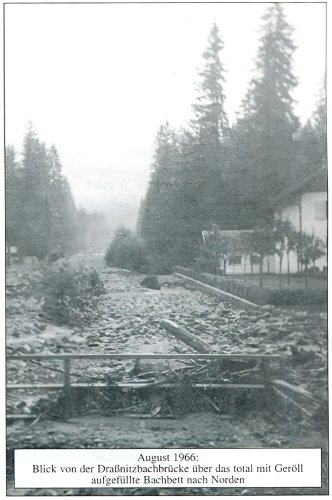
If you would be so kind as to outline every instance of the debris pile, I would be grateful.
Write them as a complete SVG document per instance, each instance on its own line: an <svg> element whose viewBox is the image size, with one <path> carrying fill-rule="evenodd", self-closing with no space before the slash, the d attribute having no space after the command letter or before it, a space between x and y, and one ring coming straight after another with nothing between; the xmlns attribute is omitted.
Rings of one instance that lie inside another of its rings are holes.
<svg viewBox="0 0 332 500"><path fill-rule="evenodd" d="M284 367L281 378L279 364L272 365L272 377L283 379L314 395L316 411L326 400L327 341L325 313L279 309L268 305L252 310L235 309L228 301L221 302L198 291L188 290L166 277L161 283L160 291L141 287L141 275L108 268L99 268L98 272L104 284L106 293L100 297L95 310L96 320L90 326L67 328L46 324L40 309L41 297L31 293L32 281L21 273L21 281L17 280L17 271L12 267L8 283L14 286L8 300L7 345L8 354L45 353L117 353L194 353L196 349L185 344L161 326L165 318L178 324L210 347L212 352L224 354L263 354L278 355L284 359ZM71 382L118 384L122 382L147 384L151 386L178 381L204 384L209 380L248 383L258 380L261 368L258 363L247 366L224 366L220 370L213 362L189 363L171 360L166 363L159 360L149 360L149 364L141 362L139 371L132 360L72 361ZM12 383L63 383L63 363L59 361L30 362L12 362L8 363L8 380ZM28 301L24 296L26 287L30 287ZM279 392L287 393L288 389L279 387Z"/></svg>

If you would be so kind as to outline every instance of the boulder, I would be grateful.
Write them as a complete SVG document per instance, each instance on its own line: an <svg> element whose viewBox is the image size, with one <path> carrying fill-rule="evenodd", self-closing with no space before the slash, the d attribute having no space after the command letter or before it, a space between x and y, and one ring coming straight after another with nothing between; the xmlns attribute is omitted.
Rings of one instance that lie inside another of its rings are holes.
<svg viewBox="0 0 332 500"><path fill-rule="evenodd" d="M143 287L149 288L155 290L160 290L160 285L157 276L148 276L142 280L140 284Z"/></svg>

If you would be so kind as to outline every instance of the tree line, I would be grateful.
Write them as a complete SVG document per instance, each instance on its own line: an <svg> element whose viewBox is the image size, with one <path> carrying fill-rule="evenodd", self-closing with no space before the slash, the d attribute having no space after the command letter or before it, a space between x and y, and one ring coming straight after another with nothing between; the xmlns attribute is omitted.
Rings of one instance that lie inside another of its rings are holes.
<svg viewBox="0 0 332 500"><path fill-rule="evenodd" d="M6 245L8 258L10 255L10 248L17 247L20 256L35 256L40 259L48 258L55 259L82 249L91 250L100 239L107 227L107 222L102 214L95 211L90 213L83 208L77 209L67 178L63 175L60 156L55 145L48 148L40 139L33 125L30 123L24 138L22 151L19 155L11 144L6 147L5 179L6 183Z"/></svg>
<svg viewBox="0 0 332 500"><path fill-rule="evenodd" d="M326 163L326 112L325 91L321 91L313 117L302 127L294 110L295 104L292 94L298 83L293 71L292 65L295 48L292 28L287 21L281 5L277 3L269 5L262 19L262 28L254 71L235 123L231 126L225 109L225 70L221 56L224 46L218 27L214 22L209 36L207 48L202 55L203 63L198 75L197 98L192 107L193 115L189 126L175 131L168 122L161 125L156 138L149 185L140 208L137 227L139 236L144 240L154 266L159 272L170 270L172 265L190 266L198 257L201 245L202 231L210 229L212 224L216 224L222 229L254 229L266 226L273 220L274 201L283 191L298 188L309 175Z"/></svg>
<svg viewBox="0 0 332 500"><path fill-rule="evenodd" d="M39 138L37 133L32 124L29 124L24 140L21 160L17 160L17 154L12 146L6 147L6 244L8 249L13 246L17 247L21 255L37 256L40 260L53 252L70 252L73 248L76 223L76 209L70 187L66 178L62 173L62 167L59 155L54 144L49 149Z"/></svg>

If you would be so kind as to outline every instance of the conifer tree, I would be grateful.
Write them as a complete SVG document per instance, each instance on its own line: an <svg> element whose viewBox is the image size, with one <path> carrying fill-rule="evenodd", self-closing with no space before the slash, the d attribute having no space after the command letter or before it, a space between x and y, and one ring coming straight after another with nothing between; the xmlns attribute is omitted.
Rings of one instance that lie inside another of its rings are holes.
<svg viewBox="0 0 332 500"><path fill-rule="evenodd" d="M55 250L68 251L73 248L73 241L75 237L76 209L68 182L61 172L61 161L54 145L48 152L45 144L41 142L32 124L30 122L24 141L22 160L20 164L16 162L13 148L9 146L6 151L6 218L7 246L14 245L18 246L20 255L29 255L43 258Z"/></svg>
<svg viewBox="0 0 332 500"><path fill-rule="evenodd" d="M316 108L312 116L300 130L296 139L297 152L296 163L296 180L299 185L303 184L303 181L311 176L314 171L319 169L323 166L327 166L327 145L326 122L326 100L325 89L323 88L320 92L317 102Z"/></svg>
<svg viewBox="0 0 332 500"><path fill-rule="evenodd" d="M320 163L327 166L327 110L326 93L325 84L320 90L317 105L313 117L313 125L315 136L317 140L318 146L318 154Z"/></svg>
<svg viewBox="0 0 332 500"><path fill-rule="evenodd" d="M228 119L225 110L225 96L223 88L225 80L224 74L225 70L220 58L220 53L224 47L217 24L213 22L206 50L202 53L203 63L202 68L198 73L200 80L197 87L198 93L197 100L193 105L194 117L192 121L194 142L191 158L191 178L190 187L198 192L200 204L197 208L202 217L202 223L206 226L210 221L220 223L221 210L225 203L225 188L224 184L226 169L226 141L229 131Z"/></svg>
<svg viewBox="0 0 332 500"><path fill-rule="evenodd" d="M23 217L23 226L21 246L20 251L25 255L33 255L42 258L46 256L50 249L49 233L51 217L51 206L49 192L49 181L50 175L48 157L45 144L40 141L36 132L32 124L30 123L24 140L23 157L22 163L23 167L23 196L22 203L25 209Z"/></svg>
<svg viewBox="0 0 332 500"><path fill-rule="evenodd" d="M197 86L198 94L197 101L193 106L195 117L192 122L195 134L200 144L219 146L227 134L228 130L228 119L224 108L225 98L223 86L225 80L224 75L225 69L220 59L219 54L224 46L220 36L218 26L214 22L208 40L208 46L202 55L203 59L203 67L198 73L200 80Z"/></svg>
<svg viewBox="0 0 332 500"><path fill-rule="evenodd" d="M58 151L53 143L48 153L50 179L49 184L49 191L51 211L50 230L50 239L52 243L52 249L57 249L58 253L64 252L72 249L75 230L75 226L76 210L68 180L62 174L62 167Z"/></svg>
<svg viewBox="0 0 332 500"><path fill-rule="evenodd" d="M162 261L168 270L173 262L173 250L176 240L176 228L175 199L178 188L179 151L177 137L174 131L170 127L167 121L159 130L156 138L154 159L151 166L152 172L146 196L141 208L139 230L140 234L144 239L151 253L154 263L158 266Z"/></svg>
<svg viewBox="0 0 332 500"><path fill-rule="evenodd" d="M292 28L287 22L280 3L276 3L269 6L263 18L262 34L256 62L256 70L254 78L250 82L249 90L243 104L242 116L237 125L237 132L245 143L251 145L248 150L247 161L247 177L252 179L250 196L258 204L258 213L262 213L263 209L272 206L274 197L281 192L293 182L296 174L294 169L295 159L295 151L294 136L300 123L294 112L294 103L292 92L297 84L297 80L293 74L292 67L292 60L295 47L292 38ZM265 213L269 216L269 212L265 209Z"/></svg>
<svg viewBox="0 0 332 500"><path fill-rule="evenodd" d="M219 223L225 202L225 175L227 168L227 161L226 157L227 149L226 141L229 133L228 117L225 111L224 78L225 69L219 57L224 45L215 22L210 32L207 48L202 54L203 64L198 74L199 80L197 87L198 93L196 101L193 105L194 116L191 122L192 130L183 133L181 161L182 166L181 170L179 196L179 217L182 221L182 229L185 233L187 259L193 260L198 251L201 237L201 231L210 227L212 223Z"/></svg>
<svg viewBox="0 0 332 500"><path fill-rule="evenodd" d="M6 243L10 258L10 246L19 246L22 229L21 224L21 216L22 204L21 200L22 192L22 179L21 175L22 173L19 164L16 159L16 153L13 146L9 145L6 149L5 174L6 212L6 216L5 220L6 226Z"/></svg>

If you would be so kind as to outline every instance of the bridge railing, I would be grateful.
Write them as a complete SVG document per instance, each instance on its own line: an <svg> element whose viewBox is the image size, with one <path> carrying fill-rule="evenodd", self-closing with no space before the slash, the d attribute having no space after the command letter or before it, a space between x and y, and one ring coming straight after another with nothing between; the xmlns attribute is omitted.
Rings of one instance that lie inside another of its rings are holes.
<svg viewBox="0 0 332 500"><path fill-rule="evenodd" d="M130 383L71 383L71 362L74 360L81 360L85 361L94 360L134 360L137 362L150 359L159 360L174 360L178 361L185 360L215 360L221 363L224 361L231 361L243 363L250 361L258 361L261 368L262 382L260 383L197 383L190 384L192 388L219 389L246 389L265 390L266 395L270 393L271 378L270 375L270 365L271 361L281 361L280 357L275 355L253 354L157 354L150 353L106 354L84 354L65 353L61 354L31 354L7 355L7 361L49 361L62 360L64 367L63 374L64 376L62 384L7 384L7 391L18 390L63 390L64 394L65 411L70 414L71 400L71 390L74 388L126 388L137 389L155 386L162 388L170 388L182 385L181 383L158 383L154 382Z"/></svg>

